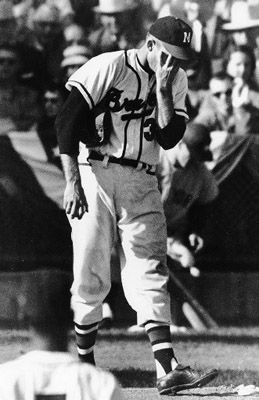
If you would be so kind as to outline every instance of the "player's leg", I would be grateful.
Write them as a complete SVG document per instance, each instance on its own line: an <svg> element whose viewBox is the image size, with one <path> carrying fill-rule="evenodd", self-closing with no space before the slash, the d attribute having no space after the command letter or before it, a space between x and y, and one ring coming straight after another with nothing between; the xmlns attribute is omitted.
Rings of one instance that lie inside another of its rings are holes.
<svg viewBox="0 0 259 400"><path fill-rule="evenodd" d="M157 188L156 178L139 172L139 176L132 175L131 186L135 186L130 192L130 187L124 187L127 196L121 196L122 210L128 210L121 215L119 223L121 242L124 254L122 258L122 281L126 297L129 303L137 312L138 324L145 327L151 344L155 360L157 377L157 383L160 393L176 392L186 387L195 387L206 383L215 377L215 373L205 375L201 377L189 368L183 367L179 364L175 356L171 340L170 329L171 320L170 297L167 289L168 277L168 271L166 263L166 224L162 207L160 194ZM129 202L133 203L135 207L130 206Z"/></svg>
<svg viewBox="0 0 259 400"><path fill-rule="evenodd" d="M136 171L124 185L125 194L121 193L121 208L123 212L118 224L123 252L122 262L122 281L125 295L129 303L137 313L138 324L145 327L149 337L154 355L156 364L157 379L170 371L177 365L171 341L170 332L171 317L170 306L170 298L167 290L168 272L166 265L166 224L161 202L161 197L157 187L157 181L155 177L147 174L143 171Z"/></svg>
<svg viewBox="0 0 259 400"><path fill-rule="evenodd" d="M103 191L97 172L93 174L90 167L85 166L80 169L82 184L85 192L89 207L89 212L84 214L81 220L75 219L70 221L72 229L73 253L73 266L74 278L71 290L72 296L71 302L74 313L75 329L79 356L82 361L89 362L94 364L94 347L99 323L102 319L102 303L110 289L110 259L114 236L115 226L114 213L112 209L111 197L112 185L111 181L107 191Z"/></svg>

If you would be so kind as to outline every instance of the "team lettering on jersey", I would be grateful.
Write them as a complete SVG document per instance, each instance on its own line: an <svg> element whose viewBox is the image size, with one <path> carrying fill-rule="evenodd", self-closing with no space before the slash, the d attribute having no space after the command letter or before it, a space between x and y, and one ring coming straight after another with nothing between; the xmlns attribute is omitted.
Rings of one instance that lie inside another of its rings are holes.
<svg viewBox="0 0 259 400"><path fill-rule="evenodd" d="M121 102L123 91L115 88L112 88L107 95L106 99L109 110L113 112L118 112L124 110L127 112L121 115L121 121L129 121L142 118L144 122L143 125L144 132L144 136L147 141L151 141L154 139L157 126L155 118L150 117L153 112L156 105L156 95L153 91L148 95L146 101L140 98L132 99L125 98Z"/></svg>

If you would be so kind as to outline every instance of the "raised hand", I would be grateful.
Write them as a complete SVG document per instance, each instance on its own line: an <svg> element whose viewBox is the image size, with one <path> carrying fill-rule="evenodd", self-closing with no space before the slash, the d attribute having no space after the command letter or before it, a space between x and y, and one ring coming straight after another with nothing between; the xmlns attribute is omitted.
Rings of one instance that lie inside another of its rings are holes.
<svg viewBox="0 0 259 400"><path fill-rule="evenodd" d="M156 76L157 85L157 89L163 92L167 92L172 89L171 88L175 77L179 69L181 64L181 60L174 58L172 55L164 53L162 50L159 55L159 62L157 63Z"/></svg>

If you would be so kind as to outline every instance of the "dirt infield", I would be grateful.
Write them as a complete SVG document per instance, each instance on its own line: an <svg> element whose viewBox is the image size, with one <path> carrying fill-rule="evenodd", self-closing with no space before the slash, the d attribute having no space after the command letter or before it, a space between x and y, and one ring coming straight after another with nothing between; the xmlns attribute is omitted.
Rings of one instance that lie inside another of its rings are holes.
<svg viewBox="0 0 259 400"><path fill-rule="evenodd" d="M125 400L167 400L178 397L181 400L190 400L190 398L193 400L200 400L204 397L209 400L229 399L230 400L240 400L244 398L244 396L240 396L233 392L233 387L218 386L220 387L206 387L198 389L194 389L187 391L181 392L174 396L160 396L156 389L124 389L123 392L124 392ZM246 399L253 400L259 400L259 394L255 394L257 395L245 396Z"/></svg>

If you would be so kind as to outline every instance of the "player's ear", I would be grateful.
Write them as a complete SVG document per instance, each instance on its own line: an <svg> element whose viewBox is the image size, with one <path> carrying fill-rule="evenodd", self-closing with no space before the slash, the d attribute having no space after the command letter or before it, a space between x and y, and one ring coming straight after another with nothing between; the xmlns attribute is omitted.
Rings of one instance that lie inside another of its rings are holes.
<svg viewBox="0 0 259 400"><path fill-rule="evenodd" d="M147 47L149 51L152 51L154 47L155 43L154 40L150 39L148 39L147 43Z"/></svg>
<svg viewBox="0 0 259 400"><path fill-rule="evenodd" d="M155 40L154 40L153 36L148 33L146 39L146 44L149 51L152 51L155 44Z"/></svg>

